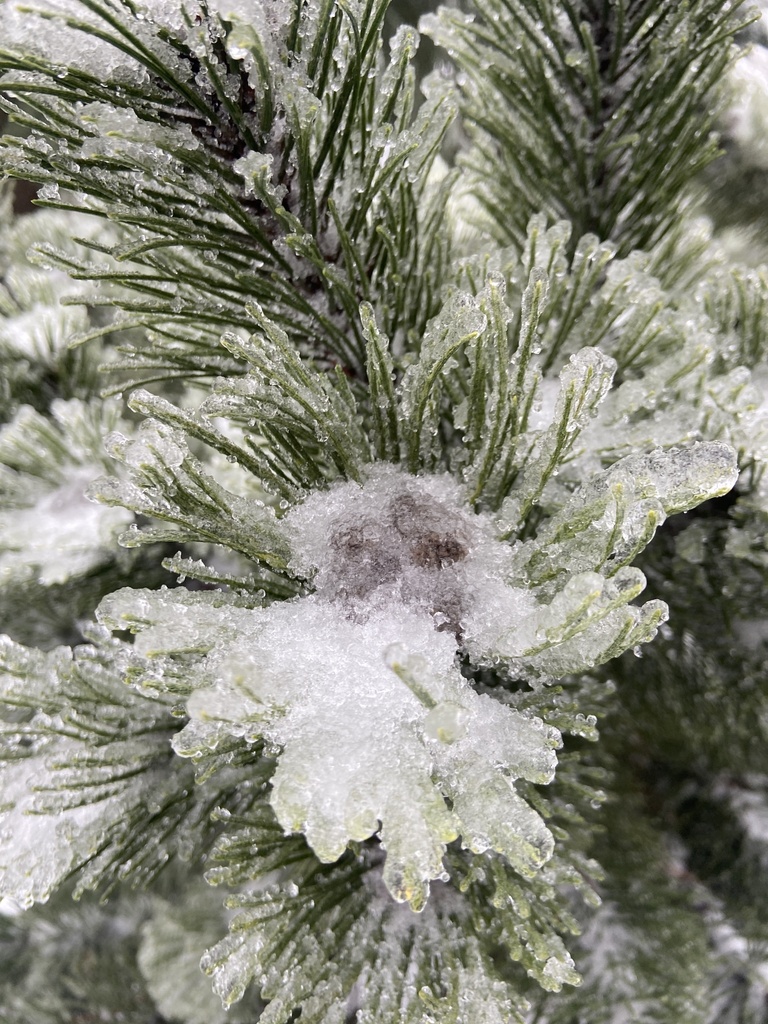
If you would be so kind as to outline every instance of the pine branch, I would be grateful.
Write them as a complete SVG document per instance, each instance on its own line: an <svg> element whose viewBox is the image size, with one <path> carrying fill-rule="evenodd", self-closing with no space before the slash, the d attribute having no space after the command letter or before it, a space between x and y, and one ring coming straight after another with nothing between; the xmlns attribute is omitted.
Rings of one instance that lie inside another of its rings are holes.
<svg viewBox="0 0 768 1024"><path fill-rule="evenodd" d="M680 199L694 186L696 175L718 156L717 143L712 133L722 77L731 60L731 35L750 20L739 14L743 6L707 0L661 8L653 3L508 2L479 0L474 18L444 9L438 18L426 17L422 26L440 44L448 47L466 79L463 108L475 144L466 161L476 179L475 194L489 216L489 228L501 242L522 249L530 216L544 211L550 219L565 218L574 225L574 240L589 233L618 244L620 255L652 246L666 234L675 220Z"/></svg>
<svg viewBox="0 0 768 1024"><path fill-rule="evenodd" d="M393 45L388 67L381 65L379 29L387 3L369 2L358 13L329 3L325 14L297 13L284 28L294 44L291 50L264 25L261 34L236 17L229 23L208 11L204 29L180 23L153 35L128 4L83 2L63 11L41 9L40 16L68 26L75 47L95 34L110 77L122 72L111 87L85 70L78 48L67 70L8 47L0 57L4 103L12 118L32 129L29 138L4 139L6 173L43 182L45 201L64 208L71 204L58 189L85 195L81 207L125 227L125 241L109 249L118 262L130 259L145 269L133 273L110 267L97 276L148 297L138 302L124 295L117 303L147 326L208 322L217 330L247 327L244 299L260 302L302 349L344 365L353 375L362 372L364 357L357 307L361 297L376 297L387 330L418 333L435 310L446 249L431 225L445 197L427 192L426 179L454 110L445 92L434 91L414 121L412 114L414 32L402 29ZM71 261L67 272L94 281L95 267ZM266 90L260 103L248 75L259 77ZM37 144L40 134L62 138L58 147ZM128 80L116 57L119 50L131 60Z"/></svg>

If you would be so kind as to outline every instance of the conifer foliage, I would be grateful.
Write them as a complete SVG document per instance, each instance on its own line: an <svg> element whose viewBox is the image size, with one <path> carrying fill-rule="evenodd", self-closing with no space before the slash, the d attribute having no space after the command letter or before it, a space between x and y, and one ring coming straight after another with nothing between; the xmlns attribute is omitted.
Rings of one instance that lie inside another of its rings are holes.
<svg viewBox="0 0 768 1024"><path fill-rule="evenodd" d="M0 0L0 351L0 851L0 1010L9 1024L97 1021L263 1024L763 1024L768 1018L768 601L768 406L768 283L748 192L763 173L757 139L768 120L764 37L748 4L718 0L482 0L429 12L414 29L407 8L360 0ZM35 211L23 213L13 181L36 183ZM438 44L428 74L415 55L424 36Z"/></svg>

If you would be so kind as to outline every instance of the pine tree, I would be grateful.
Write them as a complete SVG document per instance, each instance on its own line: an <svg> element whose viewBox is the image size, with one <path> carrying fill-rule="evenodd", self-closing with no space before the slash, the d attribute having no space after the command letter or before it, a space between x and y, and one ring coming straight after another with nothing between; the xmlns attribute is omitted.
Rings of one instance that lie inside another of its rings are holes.
<svg viewBox="0 0 768 1024"><path fill-rule="evenodd" d="M758 1024L768 1022L768 479L768 287L765 218L768 36L756 10L738 0L484 0L431 12L378 0L0 0L0 102L7 121L0 145L0 608L0 1016L10 1024L107 1022L205 1024ZM35 183L34 212L25 211L21 188Z"/></svg>

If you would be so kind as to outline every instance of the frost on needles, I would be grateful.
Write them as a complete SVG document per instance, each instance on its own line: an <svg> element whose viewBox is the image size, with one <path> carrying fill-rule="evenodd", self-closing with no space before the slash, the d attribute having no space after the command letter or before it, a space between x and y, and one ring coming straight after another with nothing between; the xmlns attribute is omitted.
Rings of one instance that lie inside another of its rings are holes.
<svg viewBox="0 0 768 1024"><path fill-rule="evenodd" d="M12 627L0 650L0 896L26 909L16 928L59 893L129 896L130 884L149 893L136 956L142 982L163 1013L192 1023L203 1012L182 994L175 1008L160 964L194 980L198 958L224 1004L261 1022L503 1022L524 1019L535 984L552 993L581 980L566 943L601 897L592 841L610 775L600 760L597 716L615 714L615 660L654 641L670 610L658 596L642 601L653 538L667 519L742 486L756 524L768 508L761 470L768 456L768 422L754 353L728 314L734 293L757 306L765 284L733 270L704 227L689 217L678 170L653 205L654 153L638 151L632 196L614 180L610 211L589 211L590 160L537 177L529 131L514 126L516 93L502 77L477 75L498 20L499 68L562 80L547 117L567 134L583 113L604 175L620 174L635 143L602 121L601 89L622 124L647 97L640 87L684 36L724 69L737 20L703 2L651 17L618 0L609 14L569 3L481 5L475 18L446 12L426 24L465 71L459 79L437 72L415 86L416 31L402 26L384 47L385 2L138 4L122 0L41 0L31 8L6 0L0 6L0 97L19 130L2 138L3 173L39 183L41 211L18 218L2 203L0 359L19 368L8 384L0 433L0 588L32 600L65 584L83 597L67 628L34 640ZM714 157L709 139L680 126L692 170ZM446 134L461 108L463 150L449 167ZM202 893L200 878L229 890L226 915ZM715 87L707 74L689 82L697 112ZM677 137L665 128L658 143L669 157Z"/></svg>

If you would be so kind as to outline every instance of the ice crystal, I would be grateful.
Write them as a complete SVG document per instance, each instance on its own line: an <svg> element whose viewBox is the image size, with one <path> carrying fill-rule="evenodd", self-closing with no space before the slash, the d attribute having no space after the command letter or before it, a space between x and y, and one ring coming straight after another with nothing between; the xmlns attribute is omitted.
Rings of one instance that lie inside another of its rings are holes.
<svg viewBox="0 0 768 1024"><path fill-rule="evenodd" d="M100 26L98 17L89 14L85 6L68 0L40 0L31 11L22 9L20 4L4 3L1 14L5 46L20 46L58 64L64 60L72 66L93 75L138 84L146 81L146 73L140 65L109 43L90 34L86 29ZM34 30L30 28L30 18L34 18Z"/></svg>
<svg viewBox="0 0 768 1024"><path fill-rule="evenodd" d="M264 741L277 757L270 801L286 833L303 832L321 861L336 862L349 844L377 836L387 853L383 878L394 897L422 909L432 880L443 876L445 845L459 837L472 851L496 850L523 875L532 876L553 853L553 838L539 815L516 791L515 779L547 784L554 776L559 732L539 719L477 692L459 670L458 656L506 667L508 672L539 680L578 671L652 637L666 610L659 601L637 608L627 604L644 588L643 574L610 559L633 552L668 511L676 511L734 480L733 457L724 445L701 445L694 449L626 460L570 502L571 530L553 519L546 554L536 542L505 543L492 516L471 512L463 487L446 474L414 476L389 463L369 467L364 483L343 482L312 493L279 524L291 552L289 567L314 593L260 608L232 595L121 591L102 602L99 615L107 627L137 631L136 654L158 660L157 684L165 672L176 679L178 658L201 657L187 705L191 721L173 741L177 753L199 759L230 735L249 742ZM628 504L658 496L649 521L645 504L636 523L607 504L625 491Z"/></svg>
<svg viewBox="0 0 768 1024"><path fill-rule="evenodd" d="M520 713L474 691L455 663L464 632L481 633L484 602L502 599L509 547L494 538L491 520L468 512L457 484L442 476L414 478L391 466L374 469L365 485L341 484L310 498L286 518L285 530L294 552L293 570L313 580L314 594L261 609L236 608L230 599L170 592L114 595L101 605L101 620L114 628L127 625L139 631L137 651L154 657L206 651L200 674L203 685L187 701L192 721L174 742L178 753L191 755L215 745L226 732L250 740L263 737L279 756L270 800L286 832L303 832L322 861L336 861L351 841L364 841L377 834L388 853L383 875L392 895L418 909L424 905L430 880L442 876L445 845L459 836L473 851L498 850L523 874L533 874L552 854L553 839L541 818L515 791L515 778L546 784L553 777L560 734L533 715ZM532 601L524 592L508 588L507 613Z"/></svg>
<svg viewBox="0 0 768 1024"><path fill-rule="evenodd" d="M141 650L158 654L210 647L201 669L201 680L213 684L195 691L187 702L192 721L174 741L178 753L192 755L215 746L225 732L251 740L263 736L279 755L270 800L286 832L303 831L320 859L330 862L340 857L350 840L364 841L378 832L388 853L384 877L394 896L420 909L427 895L429 880L441 876L444 845L462 834L467 845L476 850L497 849L528 875L551 855L553 841L541 818L514 792L515 777L546 783L553 776L558 733L533 716L518 714L473 691L453 663L457 644L451 632L437 632L430 613L390 604L371 609L365 621L351 618L345 605L315 595L253 611L214 606L202 595L195 595L193 638L189 636L187 608L170 593L146 596L145 616L166 622L140 636ZM101 608L106 622L118 624L119 597Z"/></svg>

